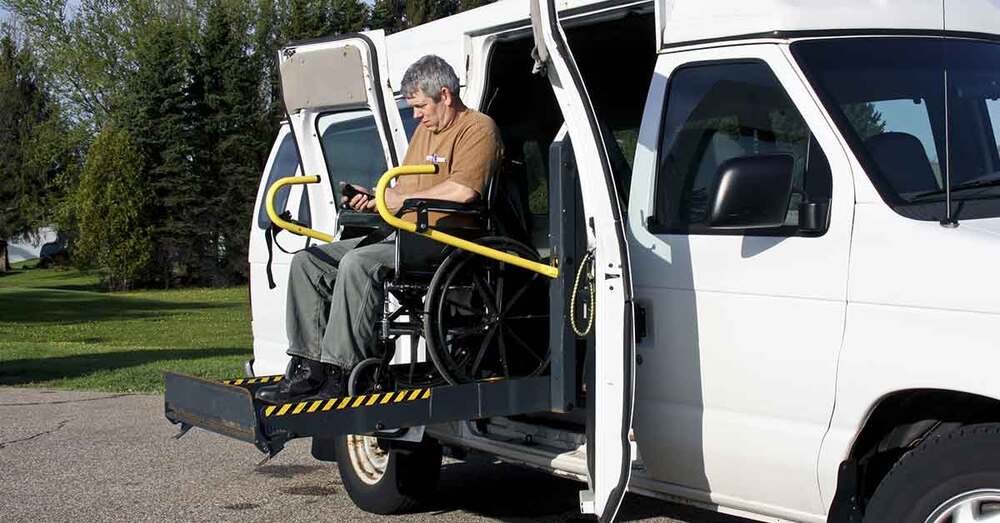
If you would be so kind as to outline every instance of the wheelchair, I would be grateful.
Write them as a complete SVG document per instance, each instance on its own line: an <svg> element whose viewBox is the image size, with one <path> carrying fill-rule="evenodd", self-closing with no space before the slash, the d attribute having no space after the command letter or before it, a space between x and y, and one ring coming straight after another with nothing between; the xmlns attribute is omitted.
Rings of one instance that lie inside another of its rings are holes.
<svg viewBox="0 0 1000 523"><path fill-rule="evenodd" d="M439 243L422 235L397 229L395 233L395 267L392 275L384 284L384 300L377 328L376 356L363 361L353 369L347 382L351 395L405 388L419 388L542 375L549 368L549 302L547 278L538 273ZM526 200L513 185L509 165L489 180L483 200L467 204L438 200L408 199L395 216L415 219L417 231L436 230L532 261L541 262L538 252L531 245ZM407 363L392 364L399 350L409 350ZM421 341L427 357L420 359Z"/></svg>

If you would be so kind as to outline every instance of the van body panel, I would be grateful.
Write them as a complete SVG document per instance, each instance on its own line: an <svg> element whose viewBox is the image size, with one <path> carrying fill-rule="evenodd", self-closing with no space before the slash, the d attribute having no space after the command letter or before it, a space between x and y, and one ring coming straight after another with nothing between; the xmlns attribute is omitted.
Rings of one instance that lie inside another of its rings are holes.
<svg viewBox="0 0 1000 523"><path fill-rule="evenodd" d="M265 166L258 191L249 237L248 259L250 266L250 292L252 299L252 324L254 363L254 374L259 375L278 374L283 373L287 360L285 353L288 345L284 324L285 319L286 289L283 283L287 281L291 255L272 244L270 270L277 286L272 289L267 278L268 254L266 227L271 223L262 212L268 183L277 177L300 175L301 171L288 125L282 125ZM303 199L303 186L299 185L290 188L285 208L298 218ZM291 252L305 247L309 242L309 238L283 233L278 236L281 247ZM279 156L284 156L280 162L287 162L289 153L295 156L293 166L283 166L284 172L278 172Z"/></svg>
<svg viewBox="0 0 1000 523"><path fill-rule="evenodd" d="M653 479L736 499L745 499L809 514L824 514L816 479L816 458L833 409L835 377L844 324L854 196L852 170L840 140L780 45L760 44L663 54L658 62L637 148L629 214L633 268L638 303L646 309L648 333L637 349L644 362L637 370L636 433L644 463ZM833 186L829 229L820 237L669 234L651 232L648 221L655 213L658 188L657 171L664 103L671 103L667 89L672 75L686 66L747 61L765 62L799 112L829 161ZM774 471L766 483L759 480L758 470Z"/></svg>
<svg viewBox="0 0 1000 523"><path fill-rule="evenodd" d="M855 256L852 263L849 301L853 304L866 304L913 308L938 309L973 313L1000 314L1000 278L997 274L996 260L1000 259L1000 218L961 221L957 229L944 228L935 222L908 219L894 213L883 205L859 205L858 214L866 220L859 221L855 234ZM988 334L972 332L967 335Z"/></svg>
<svg viewBox="0 0 1000 523"><path fill-rule="evenodd" d="M836 408L819 462L820 485L827 505L836 490L838 465L850 455L851 446L878 402L892 393L912 389L935 389L969 393L1000 399L1000 385L995 378L996 334L1000 319L995 300L1000 293L994 267L988 267L987 261L1000 259L1000 246L996 234L998 220L963 221L958 229L945 229L936 223L905 219L882 204L857 205L845 345L839 366Z"/></svg>
<svg viewBox="0 0 1000 523"><path fill-rule="evenodd" d="M990 34L996 34L1000 28L1000 10L994 0L944 0L946 17L945 26L946 30L957 31L980 32Z"/></svg>

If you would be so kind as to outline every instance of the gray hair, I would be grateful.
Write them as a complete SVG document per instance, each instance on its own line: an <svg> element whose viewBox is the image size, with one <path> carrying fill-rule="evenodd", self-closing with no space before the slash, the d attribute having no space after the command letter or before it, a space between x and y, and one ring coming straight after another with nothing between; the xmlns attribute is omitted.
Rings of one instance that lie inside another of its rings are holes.
<svg viewBox="0 0 1000 523"><path fill-rule="evenodd" d="M406 70L401 83L401 91L404 97L410 98L419 90L436 102L440 101L442 88L448 88L450 92L457 96L459 91L459 80L453 68L443 59L435 55L426 55L416 61Z"/></svg>

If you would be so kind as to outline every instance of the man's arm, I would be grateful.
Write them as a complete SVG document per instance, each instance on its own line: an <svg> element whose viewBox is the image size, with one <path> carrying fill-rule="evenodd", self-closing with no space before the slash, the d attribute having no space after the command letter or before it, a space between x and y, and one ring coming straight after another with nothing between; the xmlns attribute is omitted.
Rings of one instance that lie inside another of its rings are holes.
<svg viewBox="0 0 1000 523"><path fill-rule="evenodd" d="M451 181L445 181L427 189L408 194L402 194L394 188L387 188L385 194L386 206L393 210L399 209L406 199L433 199L449 201L460 203L468 203L476 200L479 196L477 192L467 186ZM349 200L341 199L357 211L375 211L375 198L359 189L359 193Z"/></svg>
<svg viewBox="0 0 1000 523"><path fill-rule="evenodd" d="M468 203L478 199L478 194L470 188L458 183L450 181L445 181L434 186L424 190L409 194L401 194L396 190L391 188L386 190L386 203L389 208L394 209L400 208L406 199L432 199L450 201L460 203Z"/></svg>

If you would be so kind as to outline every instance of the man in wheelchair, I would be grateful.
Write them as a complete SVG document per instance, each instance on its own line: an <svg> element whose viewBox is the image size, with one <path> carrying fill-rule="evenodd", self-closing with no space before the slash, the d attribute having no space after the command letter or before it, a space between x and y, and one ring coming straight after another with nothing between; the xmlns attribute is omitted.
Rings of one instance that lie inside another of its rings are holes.
<svg viewBox="0 0 1000 523"><path fill-rule="evenodd" d="M269 403L286 403L309 398L328 398L346 395L347 375L358 363L372 356L378 335L376 331L385 297L384 285L396 266L396 245L392 238L377 242L357 238L311 247L298 253L292 259L288 283L286 327L290 346L286 352L293 357L284 379L276 385L259 389L256 398ZM401 89L419 124L413 135L403 163L407 165L434 163L438 166L437 174L401 177L385 194L387 206L395 213L403 207L406 200L415 199L466 204L483 198L488 182L500 169L503 152L499 129L491 118L465 106L459 96L459 80L450 65L438 56L425 56L410 66L403 77ZM344 204L359 212L375 212L375 200L371 193L355 186L356 195L342 198ZM442 215L424 212L424 217L432 227Z"/></svg>

